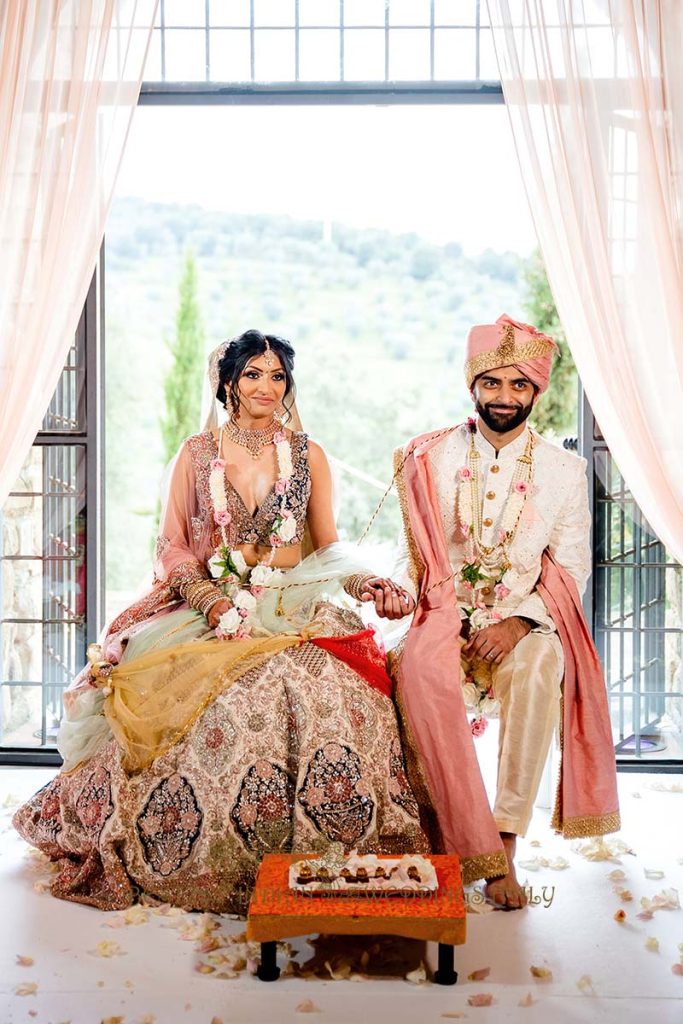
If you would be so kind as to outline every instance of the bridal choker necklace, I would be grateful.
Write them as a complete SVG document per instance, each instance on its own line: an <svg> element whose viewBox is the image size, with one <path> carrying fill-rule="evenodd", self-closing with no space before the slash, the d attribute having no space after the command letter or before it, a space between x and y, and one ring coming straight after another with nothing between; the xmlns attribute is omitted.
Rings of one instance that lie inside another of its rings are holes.
<svg viewBox="0 0 683 1024"><path fill-rule="evenodd" d="M226 432L229 440L247 449L254 460L258 459L265 447L272 443L275 435L281 427L277 421L273 420L263 429L247 429L239 426L231 420L226 425Z"/></svg>

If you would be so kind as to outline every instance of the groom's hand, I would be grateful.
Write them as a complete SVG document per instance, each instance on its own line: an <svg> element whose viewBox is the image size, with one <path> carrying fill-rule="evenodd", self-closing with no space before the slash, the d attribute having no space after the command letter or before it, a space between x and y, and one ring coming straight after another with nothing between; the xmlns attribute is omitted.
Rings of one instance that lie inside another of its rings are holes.
<svg viewBox="0 0 683 1024"><path fill-rule="evenodd" d="M505 656L516 646L519 641L531 631L531 623L526 619L515 616L511 616L504 620L476 631L464 646L461 653L470 661L483 660L491 664L500 664Z"/></svg>
<svg viewBox="0 0 683 1024"><path fill-rule="evenodd" d="M377 614L381 617L392 620L401 618L413 612L415 608L415 601L409 593L389 579L376 577L366 580L361 589L361 598L362 602L374 601Z"/></svg>

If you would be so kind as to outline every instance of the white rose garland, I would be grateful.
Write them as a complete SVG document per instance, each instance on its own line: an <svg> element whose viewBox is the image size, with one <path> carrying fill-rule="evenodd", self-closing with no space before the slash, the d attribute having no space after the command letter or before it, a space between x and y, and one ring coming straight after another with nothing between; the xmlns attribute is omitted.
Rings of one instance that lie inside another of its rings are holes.
<svg viewBox="0 0 683 1024"><path fill-rule="evenodd" d="M227 530L232 520L228 507L225 477L225 460L219 457L210 461L209 490L214 521L220 530L221 543L206 564L211 576L218 581L227 600L231 601L232 607L220 616L215 632L218 639L244 639L251 635L257 604L266 586L273 585L281 578L281 571L270 566L277 548L294 540L297 530L297 520L287 506L287 496L293 471L291 447L284 430L280 430L273 436L278 468L278 476L274 486L275 493L280 499L279 508L274 518L270 534L271 554L266 562L250 568L239 549L231 550ZM222 447L222 429L218 444L219 453Z"/></svg>

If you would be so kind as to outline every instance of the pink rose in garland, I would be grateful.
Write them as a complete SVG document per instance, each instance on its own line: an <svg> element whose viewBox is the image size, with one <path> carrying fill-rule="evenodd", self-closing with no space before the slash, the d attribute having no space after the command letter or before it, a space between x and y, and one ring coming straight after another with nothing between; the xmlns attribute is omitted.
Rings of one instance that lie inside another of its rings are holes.
<svg viewBox="0 0 683 1024"><path fill-rule="evenodd" d="M471 724L471 731L473 736L476 737L483 735L488 725L487 719L482 716L475 717Z"/></svg>

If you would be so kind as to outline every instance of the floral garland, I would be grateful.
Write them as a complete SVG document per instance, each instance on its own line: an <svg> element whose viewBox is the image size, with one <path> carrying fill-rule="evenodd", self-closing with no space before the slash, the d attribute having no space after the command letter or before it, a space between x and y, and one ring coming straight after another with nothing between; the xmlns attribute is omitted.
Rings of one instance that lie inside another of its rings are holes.
<svg viewBox="0 0 683 1024"><path fill-rule="evenodd" d="M271 567L276 548L292 541L296 534L297 524L293 513L288 509L286 498L293 472L291 448L284 429L273 436L278 466L278 477L273 488L280 499L278 511L274 518L270 535L271 553L266 561L250 568L239 550L231 550L227 529L232 521L225 486L225 460L219 457L210 462L209 488L214 520L221 532L221 542L207 564L210 572L233 607L221 615L215 632L218 639L246 639L252 632L257 604L266 586L272 585L280 579L282 571ZM222 448L222 427L218 443L219 453Z"/></svg>
<svg viewBox="0 0 683 1024"><path fill-rule="evenodd" d="M511 566L509 550L515 538L526 500L530 492L533 475L533 452L534 438L530 432L523 454L518 458L498 529L498 544L486 547L482 542L482 508L479 472L480 457L475 445L476 419L469 418L470 443L466 464L458 469L457 521L465 546L465 560L459 574L462 585L472 593L472 607L465 609L469 625L469 635L504 618L497 608L511 592L504 579ZM477 661L466 666L461 679L466 708L476 714L471 724L473 736L482 735L487 725L486 715L492 716L499 708L492 686L491 667L487 661ZM494 591L494 602L489 606L483 601L480 592L486 588Z"/></svg>

